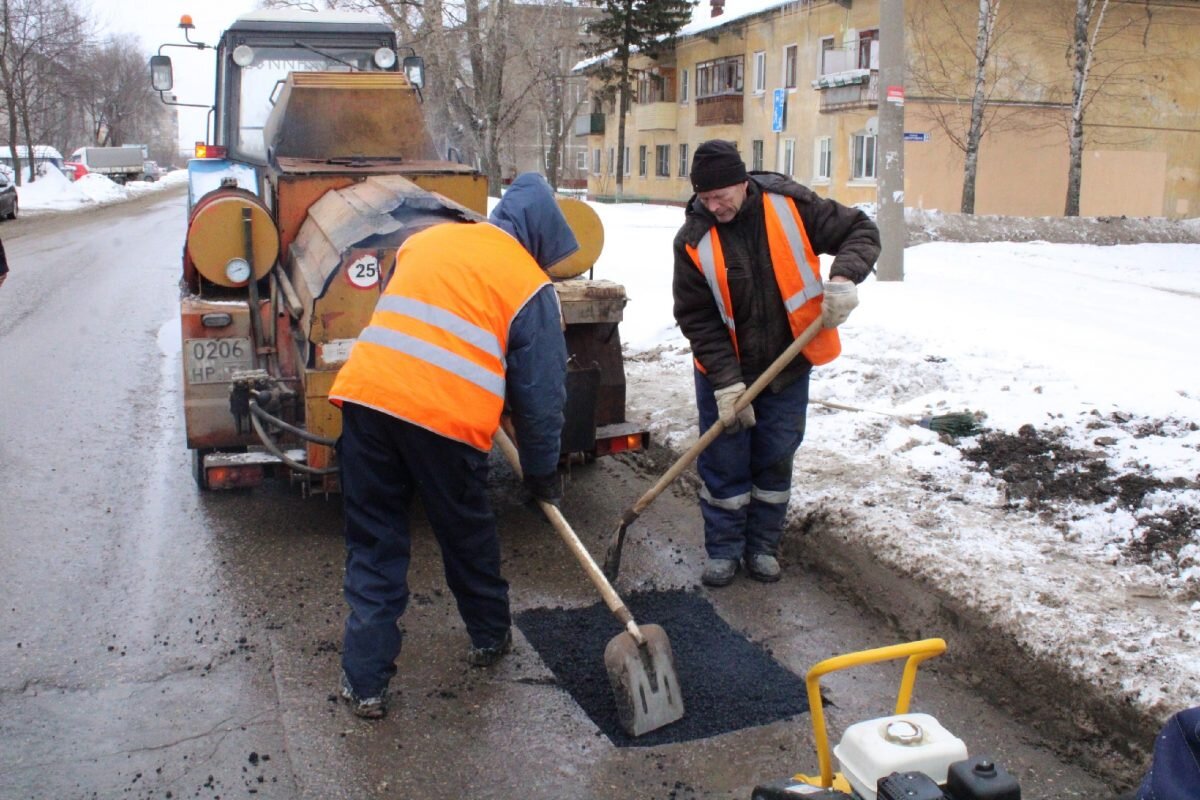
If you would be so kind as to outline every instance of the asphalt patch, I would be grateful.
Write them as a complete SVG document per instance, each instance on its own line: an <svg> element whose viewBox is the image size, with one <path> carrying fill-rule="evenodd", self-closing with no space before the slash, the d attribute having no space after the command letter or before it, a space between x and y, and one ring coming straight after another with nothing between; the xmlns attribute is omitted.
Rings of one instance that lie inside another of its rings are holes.
<svg viewBox="0 0 1200 800"><path fill-rule="evenodd" d="M528 610L514 615L517 626L553 673L559 685L567 691L599 729L618 747L644 747L691 741L782 720L809 710L803 679L776 662L767 650L730 627L699 592L675 591L635 593L623 598L639 624L661 624L671 642L678 681L684 698L685 714L681 720L636 738L629 736L619 724L613 692L604 663L604 648L623 629L603 602L583 608L544 608Z"/></svg>

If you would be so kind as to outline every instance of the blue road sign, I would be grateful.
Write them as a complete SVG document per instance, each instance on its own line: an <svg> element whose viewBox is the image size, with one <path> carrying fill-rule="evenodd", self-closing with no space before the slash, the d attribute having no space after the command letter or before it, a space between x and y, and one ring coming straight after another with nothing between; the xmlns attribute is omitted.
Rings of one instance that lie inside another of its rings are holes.
<svg viewBox="0 0 1200 800"><path fill-rule="evenodd" d="M772 131L778 133L783 131L785 126L786 106L786 90L782 88L774 89L773 100L773 108Z"/></svg>
<svg viewBox="0 0 1200 800"><path fill-rule="evenodd" d="M926 142L930 140L930 134L926 132L903 132L903 140L907 142Z"/></svg>

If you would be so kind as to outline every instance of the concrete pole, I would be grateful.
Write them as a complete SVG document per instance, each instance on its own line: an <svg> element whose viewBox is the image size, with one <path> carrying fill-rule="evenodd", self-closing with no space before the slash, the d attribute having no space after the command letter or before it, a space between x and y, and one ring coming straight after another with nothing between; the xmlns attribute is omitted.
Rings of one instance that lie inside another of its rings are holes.
<svg viewBox="0 0 1200 800"><path fill-rule="evenodd" d="M907 234L904 216L904 172L903 159L905 51L904 0L880 0L879 85L877 157L878 183L878 201L877 222L880 228L882 248L877 264L877 278L882 281L902 281L904 273L904 250Z"/></svg>

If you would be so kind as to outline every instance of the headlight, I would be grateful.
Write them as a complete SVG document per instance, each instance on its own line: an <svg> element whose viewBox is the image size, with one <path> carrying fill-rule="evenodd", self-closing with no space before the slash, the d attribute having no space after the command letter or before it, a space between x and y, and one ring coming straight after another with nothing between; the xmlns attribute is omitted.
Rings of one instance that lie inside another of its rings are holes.
<svg viewBox="0 0 1200 800"><path fill-rule="evenodd" d="M385 70L390 69L397 63L397 57L395 52L388 48L378 48L374 54L374 62L377 67Z"/></svg>
<svg viewBox="0 0 1200 800"><path fill-rule="evenodd" d="M235 64L243 68L248 66L253 62L255 53L252 47L243 44L236 47L232 54L232 58Z"/></svg>

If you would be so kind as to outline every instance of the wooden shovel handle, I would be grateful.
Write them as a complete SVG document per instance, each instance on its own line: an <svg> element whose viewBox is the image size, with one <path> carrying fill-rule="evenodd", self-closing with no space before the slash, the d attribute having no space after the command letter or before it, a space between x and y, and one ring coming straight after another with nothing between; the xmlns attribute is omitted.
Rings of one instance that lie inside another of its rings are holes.
<svg viewBox="0 0 1200 800"><path fill-rule="evenodd" d="M558 508L552 504L539 500L537 501L547 518L579 562L592 583L600 593L607 606L633 637L636 643L640 646L646 641L630 612ZM493 438L518 476L522 476L519 455L514 444L503 428L498 428Z"/></svg>
<svg viewBox="0 0 1200 800"><path fill-rule="evenodd" d="M724 432L724 425L719 418L660 478L622 517L622 524L626 526L635 519L718 437ZM735 404L735 411L739 412L747 406L782 372L822 329L822 319L819 315L758 378L752 383Z"/></svg>

